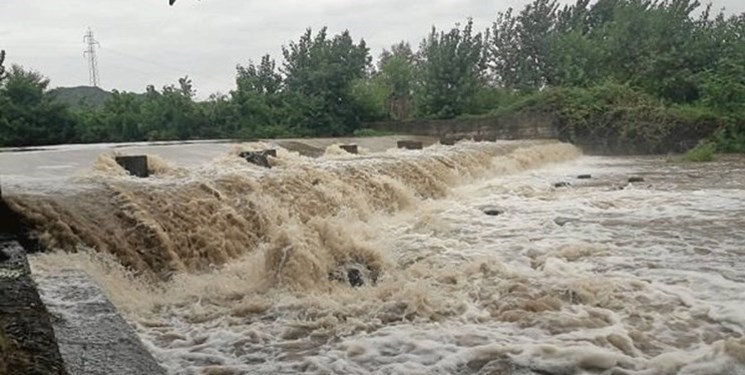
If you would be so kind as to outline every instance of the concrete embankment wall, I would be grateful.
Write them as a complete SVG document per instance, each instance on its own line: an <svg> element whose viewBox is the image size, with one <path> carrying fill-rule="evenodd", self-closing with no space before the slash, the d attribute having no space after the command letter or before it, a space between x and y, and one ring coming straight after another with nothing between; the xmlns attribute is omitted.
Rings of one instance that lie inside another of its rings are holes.
<svg viewBox="0 0 745 375"><path fill-rule="evenodd" d="M131 326L123 319L98 286L83 272L72 270L65 270L53 275L36 276L36 280L42 293L42 299L51 313L57 318L53 322L60 352L70 375L93 375L100 374L115 375L136 374L161 375L167 372L158 364L144 346Z"/></svg>
<svg viewBox="0 0 745 375"><path fill-rule="evenodd" d="M156 375L165 373L139 340L133 329L117 312L100 289L86 275L73 272L62 272L58 275L46 275L38 280L32 276L27 256L27 249L38 250L38 245L28 239L20 219L5 203L0 196L0 375L46 375L141 374Z"/></svg>
<svg viewBox="0 0 745 375"><path fill-rule="evenodd" d="M471 138L488 139L546 139L559 138L560 134L556 125L548 115L538 114L520 114L501 118L493 117L465 118L438 120L432 120L426 119L406 121L387 121L372 123L364 126L380 131L387 131L406 134L430 136L453 139Z"/></svg>
<svg viewBox="0 0 745 375"><path fill-rule="evenodd" d="M31 276L25 250L16 240L7 237L0 240L0 256L3 260L0 264L0 374L67 374L61 357L48 312L41 300Z"/></svg>
<svg viewBox="0 0 745 375"><path fill-rule="evenodd" d="M688 123L661 125L653 123L638 122L632 127L623 127L612 124L599 124L578 128L570 124L561 123L553 114L544 112L525 112L507 116L434 120L388 121L365 124L364 127L403 134L422 135L439 137L443 141L450 141L462 139L489 140L534 139L556 139L575 144L587 154L604 155L658 154L685 152L695 146L700 140L710 136L717 128L716 123Z"/></svg>

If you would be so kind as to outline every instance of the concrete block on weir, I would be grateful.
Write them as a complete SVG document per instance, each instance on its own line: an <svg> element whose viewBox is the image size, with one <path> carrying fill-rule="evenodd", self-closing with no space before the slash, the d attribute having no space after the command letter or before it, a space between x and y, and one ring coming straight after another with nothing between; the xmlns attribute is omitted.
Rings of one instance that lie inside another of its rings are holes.
<svg viewBox="0 0 745 375"><path fill-rule="evenodd" d="M416 141L405 140L401 141L398 141L396 146L400 149L419 150L423 149L423 143L419 141Z"/></svg>
<svg viewBox="0 0 745 375"><path fill-rule="evenodd" d="M440 144L445 145L451 146L456 144L457 140L456 138L452 137L447 137L445 136L440 138Z"/></svg>
<svg viewBox="0 0 745 375"><path fill-rule="evenodd" d="M340 145L339 147L343 150L351 154L358 154L358 146L355 144L351 144L347 145Z"/></svg>
<svg viewBox="0 0 745 375"><path fill-rule="evenodd" d="M146 178L149 177L149 174L147 156L143 155L139 155L135 156L116 156L115 161L122 167L131 175L142 178Z"/></svg>

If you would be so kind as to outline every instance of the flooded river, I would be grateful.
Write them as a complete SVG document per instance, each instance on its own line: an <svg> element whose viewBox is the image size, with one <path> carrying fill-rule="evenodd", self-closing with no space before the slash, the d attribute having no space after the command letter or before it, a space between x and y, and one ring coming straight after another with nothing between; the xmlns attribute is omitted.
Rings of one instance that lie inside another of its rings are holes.
<svg viewBox="0 0 745 375"><path fill-rule="evenodd" d="M574 146L548 141L463 142L453 146L434 145L422 151L394 150L395 138L374 138L361 141L362 155L347 155L328 140L291 143L280 149L271 170L253 166L234 155L243 150L262 148L267 144L198 144L114 149L107 145L2 153L3 193L11 206L36 226L41 243L59 251L31 257L32 266L39 279L71 268L85 271L102 287L160 364L174 374L651 374L745 374L745 160L734 157L707 164L689 164L663 158L615 158L583 156ZM112 161L114 152L148 152L154 176L144 181L128 176ZM304 156L291 150L321 150L318 158Z"/></svg>

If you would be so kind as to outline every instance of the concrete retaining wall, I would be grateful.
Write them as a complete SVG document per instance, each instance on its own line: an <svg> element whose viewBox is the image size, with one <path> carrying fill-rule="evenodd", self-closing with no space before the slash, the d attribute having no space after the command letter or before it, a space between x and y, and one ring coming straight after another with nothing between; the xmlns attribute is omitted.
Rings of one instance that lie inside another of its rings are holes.
<svg viewBox="0 0 745 375"><path fill-rule="evenodd" d="M92 375L99 374L116 375L139 374L157 375L167 373L157 363L143 345L134 330L119 314L115 308L108 300L103 292L88 276L78 271L63 271L58 274L40 276L36 277L43 300L49 310L56 318L53 323L59 347L67 369L71 375Z"/></svg>
<svg viewBox="0 0 745 375"><path fill-rule="evenodd" d="M467 118L463 119L395 121L376 122L364 125L375 130L417 135L433 136L443 138L453 138L457 139L466 138L497 139L546 139L559 138L558 129L550 115L539 113L524 113L500 118L494 117Z"/></svg>
<svg viewBox="0 0 745 375"><path fill-rule="evenodd" d="M526 112L509 116L466 119L394 121L371 123L363 126L380 131L396 132L401 134L422 135L439 137L443 144L450 144L454 140L474 138L478 140L545 139L556 139L575 144L587 154L604 155L620 155L682 153L695 146L700 140L710 136L719 127L718 123L690 123L670 124L663 126L659 124L639 122L630 127L622 128L606 124L587 127L577 130L570 124L561 124L552 114L541 112Z"/></svg>
<svg viewBox="0 0 745 375"><path fill-rule="evenodd" d="M6 238L0 241L0 296L0 374L44 374L67 375L50 320L50 316L37 291L36 286L31 277L29 267L23 247L16 240Z"/></svg>

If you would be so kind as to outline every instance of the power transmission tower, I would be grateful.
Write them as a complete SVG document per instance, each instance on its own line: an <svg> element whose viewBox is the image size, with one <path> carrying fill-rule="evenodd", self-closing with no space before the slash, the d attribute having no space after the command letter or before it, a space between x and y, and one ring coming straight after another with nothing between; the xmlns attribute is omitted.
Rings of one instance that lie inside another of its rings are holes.
<svg viewBox="0 0 745 375"><path fill-rule="evenodd" d="M100 46L99 42L95 40L92 30L89 27L84 37L84 41L87 45L84 55L88 58L89 72L89 81L91 86L98 87L99 81L98 68L97 63L96 50L96 46Z"/></svg>

